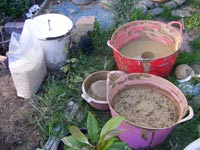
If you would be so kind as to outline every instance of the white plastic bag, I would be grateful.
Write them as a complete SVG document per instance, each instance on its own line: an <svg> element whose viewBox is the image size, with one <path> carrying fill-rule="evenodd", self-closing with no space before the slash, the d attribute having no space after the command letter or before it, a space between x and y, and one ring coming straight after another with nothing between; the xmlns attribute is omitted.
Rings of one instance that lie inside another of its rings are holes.
<svg viewBox="0 0 200 150"><path fill-rule="evenodd" d="M9 46L9 50L7 54L9 63L9 66L16 90L19 97L28 98L29 98L34 94L37 92L43 81L45 77L47 72L46 68L46 64L45 64L43 51L38 41L34 36L34 32L31 27L31 21L30 23L28 19L24 25L24 27L21 35L20 35L16 33L12 33L10 42Z"/></svg>

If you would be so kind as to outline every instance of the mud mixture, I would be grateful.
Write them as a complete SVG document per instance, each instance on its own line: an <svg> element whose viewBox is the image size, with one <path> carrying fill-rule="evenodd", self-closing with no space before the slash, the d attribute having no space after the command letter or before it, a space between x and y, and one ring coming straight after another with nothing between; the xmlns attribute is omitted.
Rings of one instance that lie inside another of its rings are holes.
<svg viewBox="0 0 200 150"><path fill-rule="evenodd" d="M91 84L91 85L87 92L88 92L88 96L89 95L96 100L102 101L106 101L106 80L99 80L95 82Z"/></svg>
<svg viewBox="0 0 200 150"><path fill-rule="evenodd" d="M141 58L145 59L149 58L153 59L154 58L158 58L167 56L175 51L173 50L175 49L173 43L171 46L167 46L158 42L151 40L147 38L143 38L145 39L140 39L134 40L130 42L121 49L120 48L120 53L125 56L127 57L141 59Z"/></svg>
<svg viewBox="0 0 200 150"><path fill-rule="evenodd" d="M151 128L160 128L169 127L176 122L177 122L178 116L178 111L174 102L162 93L152 88L137 88L133 87L135 88L128 89L118 94L113 100L112 105L115 111L126 118L128 120L136 125Z"/></svg>

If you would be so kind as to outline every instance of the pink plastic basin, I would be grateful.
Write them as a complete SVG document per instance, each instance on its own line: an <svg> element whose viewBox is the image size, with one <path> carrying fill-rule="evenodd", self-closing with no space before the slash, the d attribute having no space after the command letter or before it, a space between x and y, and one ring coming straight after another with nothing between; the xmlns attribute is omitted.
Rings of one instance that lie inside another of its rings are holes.
<svg viewBox="0 0 200 150"><path fill-rule="evenodd" d="M115 96L122 91L132 86L143 85L141 86L147 85L151 85L165 92L171 96L177 103L177 108L179 112L179 114L178 121L174 124L169 127L161 128L155 128L139 126L125 119L120 125L119 128L125 130L125 132L119 135L119 138L123 141L127 143L133 148L137 149L144 148L151 148L157 146L165 141L165 140L172 131L178 124L186 121L191 119L194 115L193 110L187 103L187 101L185 97L179 89L174 85L165 79L154 75L144 73L140 73L126 74L120 71L112 71L108 73L107 82L107 99L111 114L113 116L120 115L112 108L111 104ZM189 114L185 116L188 110Z"/></svg>

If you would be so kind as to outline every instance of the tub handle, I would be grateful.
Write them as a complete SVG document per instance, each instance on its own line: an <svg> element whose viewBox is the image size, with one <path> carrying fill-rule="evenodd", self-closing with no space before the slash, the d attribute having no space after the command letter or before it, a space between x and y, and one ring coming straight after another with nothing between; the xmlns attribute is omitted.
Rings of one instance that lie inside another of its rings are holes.
<svg viewBox="0 0 200 150"><path fill-rule="evenodd" d="M121 83L125 81L126 79L126 73L125 73L122 71L110 71L107 76L107 88L112 88L112 86L116 83ZM115 75L118 77L115 81L112 82L112 76ZM108 92L108 89L107 90Z"/></svg>
<svg viewBox="0 0 200 150"><path fill-rule="evenodd" d="M107 43L107 45L115 51L118 52L118 50L112 45L111 44L111 40L108 40Z"/></svg>
<svg viewBox="0 0 200 150"><path fill-rule="evenodd" d="M82 94L81 96L86 102L90 103L94 100L90 99L92 98L87 95L83 93Z"/></svg>
<svg viewBox="0 0 200 150"><path fill-rule="evenodd" d="M177 124L182 123L189 120L193 118L194 114L193 110L191 106L188 106L188 110L189 112L188 116L181 120L177 122Z"/></svg>
<svg viewBox="0 0 200 150"><path fill-rule="evenodd" d="M173 26L175 24L179 26L179 31L182 36L183 28L183 26L181 22L177 21L172 21L168 23L168 25Z"/></svg>

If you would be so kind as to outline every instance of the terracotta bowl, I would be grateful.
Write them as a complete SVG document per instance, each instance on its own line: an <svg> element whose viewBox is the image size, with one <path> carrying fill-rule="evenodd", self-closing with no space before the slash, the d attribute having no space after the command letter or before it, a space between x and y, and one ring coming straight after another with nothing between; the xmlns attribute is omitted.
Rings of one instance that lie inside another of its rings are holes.
<svg viewBox="0 0 200 150"><path fill-rule="evenodd" d="M99 80L107 80L107 75L109 71L97 71L99 72L95 72L86 77L82 84L82 95L81 95L83 99L87 102L93 107L99 110L109 110L109 107L107 102L105 98L105 100L100 100L97 98L91 95L89 91L90 88L93 83Z"/></svg>

